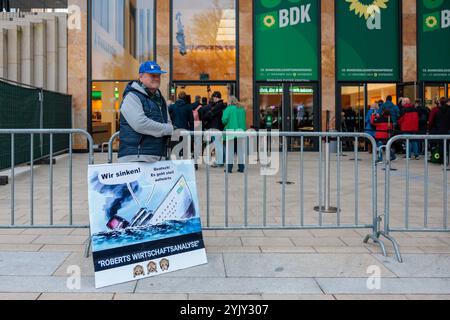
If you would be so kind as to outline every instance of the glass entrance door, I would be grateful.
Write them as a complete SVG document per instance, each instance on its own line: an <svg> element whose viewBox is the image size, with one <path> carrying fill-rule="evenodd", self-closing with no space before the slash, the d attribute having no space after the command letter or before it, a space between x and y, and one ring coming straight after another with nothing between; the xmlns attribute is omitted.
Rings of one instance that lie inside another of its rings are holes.
<svg viewBox="0 0 450 320"><path fill-rule="evenodd" d="M351 133L356 132L364 132L365 127L366 103L367 102L366 89L364 84L355 83L357 84L341 85L339 91L340 95L339 100L339 106L337 111L337 115L338 122L336 127L341 132L347 132ZM348 151L354 150L354 139L343 139L343 150ZM359 148L362 152L366 149L365 145L363 143Z"/></svg>
<svg viewBox="0 0 450 320"><path fill-rule="evenodd" d="M275 130L289 132L310 132L319 131L320 125L320 120L317 101L317 84L290 83L267 83L263 84L257 84L257 107L255 121L260 129ZM301 146L301 138L293 138L289 140L289 151L299 151ZM304 150L315 148L315 139L304 139Z"/></svg>
<svg viewBox="0 0 450 320"><path fill-rule="evenodd" d="M194 103L196 97L205 98L209 101L212 94L216 91L220 92L225 103L227 103L230 95L235 95L235 83L221 84L190 84L176 83L172 85L171 91L170 98L172 102L176 101L179 93L183 91L187 94L188 99L188 103Z"/></svg>
<svg viewBox="0 0 450 320"><path fill-rule="evenodd" d="M431 109L435 108L442 97L447 98L449 98L450 94L448 90L448 84L441 83L443 84L425 84L424 87L424 94L423 94L425 106Z"/></svg>

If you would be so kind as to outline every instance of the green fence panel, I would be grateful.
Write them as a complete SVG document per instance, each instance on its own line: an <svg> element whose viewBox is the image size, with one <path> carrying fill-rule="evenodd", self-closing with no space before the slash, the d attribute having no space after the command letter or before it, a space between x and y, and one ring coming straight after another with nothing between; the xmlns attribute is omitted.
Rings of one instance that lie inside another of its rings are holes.
<svg viewBox="0 0 450 320"><path fill-rule="evenodd" d="M40 113L39 90L25 88L13 85L0 81L0 129L12 129L16 128L27 129L35 129L40 127ZM25 163L30 160L30 135L15 135L15 164ZM11 139L10 135L0 135L0 170L11 167ZM39 136L34 136L34 155L36 158L41 157Z"/></svg>
<svg viewBox="0 0 450 320"><path fill-rule="evenodd" d="M63 129L72 128L72 117L71 113L72 97L44 90L43 93L43 129ZM65 150L69 148L69 135L54 135L53 140L53 151L57 152ZM43 154L48 155L50 152L49 135L45 135L43 138Z"/></svg>
<svg viewBox="0 0 450 320"><path fill-rule="evenodd" d="M72 118L71 111L72 100L71 96L39 89L35 88L31 89L1 81L0 82L0 129L63 129L72 128ZM15 165L26 163L30 161L30 135L22 135L15 135ZM11 135L0 135L0 170L6 169L11 167ZM34 159L42 158L49 155L49 135L34 135L34 141L33 145ZM54 135L53 144L54 153L68 149L69 145L69 139L68 135ZM41 98L43 99L41 112Z"/></svg>

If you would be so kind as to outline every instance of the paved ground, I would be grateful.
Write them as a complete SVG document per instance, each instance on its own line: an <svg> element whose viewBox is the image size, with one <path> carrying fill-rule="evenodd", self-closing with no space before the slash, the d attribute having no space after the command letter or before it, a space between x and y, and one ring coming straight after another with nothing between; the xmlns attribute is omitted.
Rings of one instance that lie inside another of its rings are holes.
<svg viewBox="0 0 450 320"><path fill-rule="evenodd" d="M89 234L87 229L0 229L0 299L255 299L450 299L450 233L392 233L401 245L404 261L402 265L394 260L391 244L386 241L389 257L383 257L376 245L362 243L363 237L371 231L363 226L372 222L370 161L367 154L361 154L357 168L350 153L341 159L339 195L335 160L332 164L332 204L341 206L340 221L342 225L357 223L361 229L331 230L208 230L204 232L209 264L156 278L141 280L99 290L94 289L92 260L83 258L84 244ZM197 174L204 225L213 228L223 228L227 220L230 227L242 227L246 217L249 225L256 227L266 224L271 227L290 226L300 226L302 219L302 203L304 224L318 227L320 218L312 209L318 202L318 169L317 154L306 154L304 161L303 187L304 197L300 197L301 185L300 154L289 154L287 179L293 183L285 188L285 214L282 213L282 188L279 175L267 178L267 202L265 219L263 201L264 181L257 166L250 167L248 178L248 202L246 215L244 201L245 180L243 175L235 173L229 176L229 200L228 219L224 208L225 184L223 170L211 169L210 216L206 216L206 173L203 167ZM428 205L424 206L423 161L411 161L409 227L419 227L424 225L424 207L428 208L428 227L443 228L445 221L443 214L443 172L440 166L430 165ZM54 222L60 224L69 222L68 209L67 158L59 158L54 171ZM87 224L86 155L76 155L74 161L74 224ZM391 193L392 207L391 227L405 226L405 160L400 160L393 165L400 170L393 172ZM49 198L48 167L35 167L34 222L38 224L49 222ZM28 167L17 171L15 191L15 224L28 224L30 215ZM10 186L0 188L0 224L8 224L10 220ZM81 290L69 290L67 284L69 266L81 267ZM378 212L383 213L384 188L384 171L378 168ZM336 215L323 215L323 225L335 224L338 219ZM381 278L377 290L370 286L379 283L368 278L379 273ZM104 154L96 155L97 164L105 161Z"/></svg>

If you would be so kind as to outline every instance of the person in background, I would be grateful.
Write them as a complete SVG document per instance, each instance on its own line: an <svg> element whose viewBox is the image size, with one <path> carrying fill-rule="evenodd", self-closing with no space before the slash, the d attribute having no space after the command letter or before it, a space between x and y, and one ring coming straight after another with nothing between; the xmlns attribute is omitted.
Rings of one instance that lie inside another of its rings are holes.
<svg viewBox="0 0 450 320"><path fill-rule="evenodd" d="M246 132L246 114L245 109L235 96L231 96L229 100L229 105L223 113L222 120L226 134L224 136L224 140L226 143L226 151L227 163L228 165L226 169L231 174L233 169L235 151L237 152L238 160L238 172L243 173L245 169L245 137L237 137L229 132Z"/></svg>
<svg viewBox="0 0 450 320"><path fill-rule="evenodd" d="M192 107L187 101L188 97L184 91L181 91L178 95L178 100L173 104L169 108L169 112L171 115L174 126L179 129L183 129L189 131L194 131L194 121L192 111Z"/></svg>
<svg viewBox="0 0 450 320"><path fill-rule="evenodd" d="M399 123L402 134L407 135L416 135L419 131L419 114L417 109L410 103L410 99L405 97L403 100L403 105L400 118L399 119ZM405 154L407 158L412 158L412 154L417 161L419 158L419 145L418 140L409 140L409 153Z"/></svg>
<svg viewBox="0 0 450 320"><path fill-rule="evenodd" d="M428 130L428 121L430 110L422 104L421 100L417 99L415 102L415 107L418 112L419 118L419 129L418 134L422 135L426 135ZM419 152L421 155L425 155L425 144L424 146L425 141L421 140L419 140Z"/></svg>
<svg viewBox="0 0 450 320"><path fill-rule="evenodd" d="M371 120L372 125L374 125L376 129L376 133L375 137L377 142L377 147L385 146L390 138L391 138L394 127L393 123L391 119L390 109L385 109L382 114L373 114ZM391 161L396 160L396 155L391 148ZM378 152L380 153L378 159L381 163L382 159L382 152Z"/></svg>
<svg viewBox="0 0 450 320"><path fill-rule="evenodd" d="M222 138L221 134L224 128L222 121L223 112L226 108L226 105L222 99L222 96L220 92L217 91L212 94L212 103L205 112L202 113L202 120L207 122L208 126L208 129L219 131L220 133L212 137L214 143L216 159L216 163L211 166L215 168L218 167L223 167L224 158Z"/></svg>
<svg viewBox="0 0 450 320"><path fill-rule="evenodd" d="M374 104L371 104L370 108L366 115L365 122L365 132L375 138L376 134L375 127L372 125L371 120L373 115L378 113L378 111L379 107L377 103L372 103ZM369 148L369 153L371 153L373 152L371 143L368 144Z"/></svg>

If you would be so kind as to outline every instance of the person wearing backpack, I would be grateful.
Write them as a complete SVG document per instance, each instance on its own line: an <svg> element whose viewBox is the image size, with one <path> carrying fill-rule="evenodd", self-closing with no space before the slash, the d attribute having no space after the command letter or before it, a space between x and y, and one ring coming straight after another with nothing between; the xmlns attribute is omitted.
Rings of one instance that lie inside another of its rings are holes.
<svg viewBox="0 0 450 320"><path fill-rule="evenodd" d="M371 118L371 123L376 129L375 139L376 139L378 148L384 145L386 145L389 140L392 136L392 131L393 133L394 126L391 119L390 109L385 109L382 114L374 113ZM391 148L391 161L396 160L395 152ZM379 153L378 161L382 162L382 152Z"/></svg>
<svg viewBox="0 0 450 320"><path fill-rule="evenodd" d="M378 113L378 111L379 107L377 103L373 103L370 107L370 108L366 115L365 122L365 132L375 138L376 134L376 130L375 126L372 125L371 120L373 115ZM373 152L371 143L368 144L369 148L369 153L371 153Z"/></svg>
<svg viewBox="0 0 450 320"><path fill-rule="evenodd" d="M398 121L400 127L400 131L405 135L414 135L418 134L419 130L419 114L417 109L410 102L410 98L404 98L403 103L401 115ZM413 154L416 161L419 159L419 145L417 140L409 140L409 154L406 155L407 158L412 158Z"/></svg>
<svg viewBox="0 0 450 320"><path fill-rule="evenodd" d="M439 112L437 113L435 121L436 121L436 134L441 135L449 135L450 133L450 99L445 100L445 104L441 104L441 107L439 108ZM444 161L443 156L446 156L448 160L449 147L448 145L447 148L447 153L448 154L444 155L444 141L442 140L440 141L439 142L439 150L441 157L441 165ZM447 143L449 142L447 139Z"/></svg>

